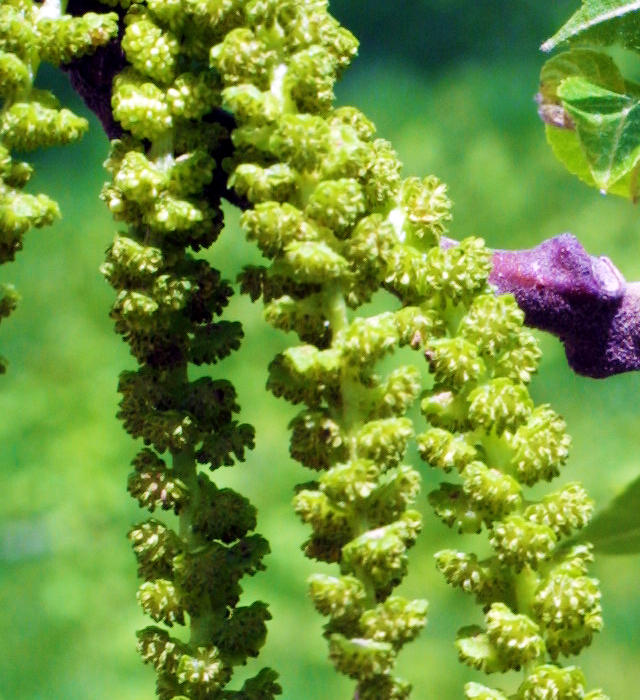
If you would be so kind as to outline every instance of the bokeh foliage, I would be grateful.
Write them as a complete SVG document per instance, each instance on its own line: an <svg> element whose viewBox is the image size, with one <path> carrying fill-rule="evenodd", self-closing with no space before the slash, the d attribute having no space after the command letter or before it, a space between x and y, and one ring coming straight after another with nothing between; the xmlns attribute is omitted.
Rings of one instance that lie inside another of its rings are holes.
<svg viewBox="0 0 640 700"><path fill-rule="evenodd" d="M119 698L153 698L151 671L139 663L132 631L144 625L134 599L136 565L124 535L138 516L125 491L131 453L129 441L115 420L117 373L133 364L124 345L114 335L108 313L113 294L97 272L115 225L97 195L106 176L101 165L107 154L107 140L94 118L90 133L80 144L34 154L36 173L29 191L46 192L60 203L64 218L52 228L30 232L20 257L1 274L20 288L23 300L2 329L2 352L11 362L0 387L0 470L6 495L0 510L0 629L5 654L0 655L0 700ZM491 247L529 247L556 233L571 229L592 254L607 254L629 279L640 279L640 242L636 208L619 198L602 197L566 174L547 148L533 100L542 58L537 48L576 7L565 1L546 6L532 2L433 0L391 3L376 0L366 4L333 0L331 10L361 41L360 55L338 89L338 103L358 105L375 123L381 136L391 140L405 165L405 175L436 174L447 183L454 204L451 236L482 235ZM241 489L259 508L260 529L273 544L267 571L249 582L247 596L270 599L273 619L261 663L279 667L285 699L345 697L350 683L333 672L326 660L321 624L306 595L308 574L318 569L298 549L308 534L292 514L291 487L307 477L288 455L285 427L295 410L264 391L268 362L287 340L263 324L260 308L238 296L232 300L229 317L244 320L246 338L241 351L224 363L238 389L243 419L257 426L257 447L243 466L220 474L222 482ZM574 446L563 480L581 480L600 505L640 471L636 448L640 425L637 401L640 378L635 373L597 382L572 375L557 340L543 337L544 359L532 389L536 402L550 402L568 423ZM422 496L425 531L412 552L411 573L402 589L405 595L430 599L430 625L400 661L399 670L423 697L459 698L463 681L476 676L459 664L452 644L457 628L479 613L459 592L449 589L435 570L432 553L450 544L451 533L433 515ZM637 559L600 559L592 571L602 581L605 630L580 660L591 684L604 686L612 698L632 698L639 684L640 608L637 603ZM244 242L234 211L227 209L227 227L215 249L215 263L232 280L243 262L257 262L255 250ZM42 69L39 79L77 112L87 114L61 76ZM413 459L423 473L425 494L440 480Z"/></svg>

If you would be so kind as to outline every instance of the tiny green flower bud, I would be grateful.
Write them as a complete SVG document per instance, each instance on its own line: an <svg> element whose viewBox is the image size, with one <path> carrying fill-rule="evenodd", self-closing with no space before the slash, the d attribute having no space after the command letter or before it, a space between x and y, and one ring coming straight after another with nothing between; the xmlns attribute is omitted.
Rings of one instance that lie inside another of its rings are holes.
<svg viewBox="0 0 640 700"><path fill-rule="evenodd" d="M484 605L492 601L509 598L512 581L508 581L508 573L500 567L495 558L481 562L475 554L468 554L452 550L443 550L435 554L437 568L444 574L449 585L461 587L464 592L475 595L477 602Z"/></svg>
<svg viewBox="0 0 640 700"><path fill-rule="evenodd" d="M473 386L476 382L486 371L484 361L479 357L477 346L460 337L452 338L433 339L429 342L425 351L425 356L438 386L459 390L463 385Z"/></svg>
<svg viewBox="0 0 640 700"><path fill-rule="evenodd" d="M366 595L362 581L352 576L344 576L336 577L323 574L313 574L309 580L309 593L316 609L322 614L342 623L346 621L354 622L360 618L364 610Z"/></svg>
<svg viewBox="0 0 640 700"><path fill-rule="evenodd" d="M469 393L469 417L471 424L474 428L481 428L488 433L494 431L498 436L506 430L513 432L516 428L527 420L533 408L533 403L525 386L513 383L505 378L497 378L479 386Z"/></svg>
<svg viewBox="0 0 640 700"><path fill-rule="evenodd" d="M517 670L521 667L544 653L545 648L538 626L527 615L515 614L503 603L493 603L486 615L487 633L490 642L497 650L501 658L505 660L510 668Z"/></svg>
<svg viewBox="0 0 640 700"><path fill-rule="evenodd" d="M114 78L112 101L112 105L114 117L122 124L123 128L131 132L135 137L155 140L166 134L173 125L173 121L165 93L156 85L152 82L145 80L144 76L132 69L127 69Z"/></svg>
<svg viewBox="0 0 640 700"><path fill-rule="evenodd" d="M178 639L170 637L166 631L155 626L151 626L141 630L137 633L138 641L138 650L143 659L144 663L151 663L159 671L164 671L171 674L176 673L181 656L187 652L187 646Z"/></svg>
<svg viewBox="0 0 640 700"><path fill-rule="evenodd" d="M578 667L572 666L561 668L551 665L543 665L535 668L527 677L518 689L517 696L518 700L584 700L584 693L585 679L583 673Z"/></svg>
<svg viewBox="0 0 640 700"><path fill-rule="evenodd" d="M167 580L157 579L157 580L145 582L140 586L137 596L140 604L143 609L150 617L156 621L162 621L170 627L175 623L185 625L184 612L181 606L179 595L173 583Z"/></svg>
<svg viewBox="0 0 640 700"><path fill-rule="evenodd" d="M414 177L405 179L402 185L399 194L401 205L406 213L406 219L408 243L427 251L432 246L437 245L442 234L446 232L446 224L451 218L450 209L452 204L446 195L446 186L434 176L430 176L421 181Z"/></svg>
<svg viewBox="0 0 640 700"><path fill-rule="evenodd" d="M460 660L470 666L485 673L505 672L511 669L508 660L502 658L497 650L491 642L487 633L477 625L462 627L458 632L455 643Z"/></svg>
<svg viewBox="0 0 640 700"><path fill-rule="evenodd" d="M340 672L354 679L367 679L387 675L393 666L395 659L395 654L391 644L384 642L378 642L368 639L349 639L339 634L332 634L329 643L329 651L330 657Z"/></svg>
<svg viewBox="0 0 640 700"><path fill-rule="evenodd" d="M510 700L501 691L487 687L475 682L470 682L465 685L465 694L468 700Z"/></svg>
<svg viewBox="0 0 640 700"><path fill-rule="evenodd" d="M461 486L444 482L440 484L440 488L429 493L428 499L436 514L448 526L454 528L460 533L472 534L481 532L483 520L482 514L474 509L471 499L465 494Z"/></svg>
<svg viewBox="0 0 640 700"><path fill-rule="evenodd" d="M148 14L142 13L129 13L126 18L127 24L122 41L122 47L129 62L139 73L150 78L159 84L166 84L172 82L175 76L176 60L179 50L178 39L170 32L164 31L156 25Z"/></svg>
<svg viewBox="0 0 640 700"><path fill-rule="evenodd" d="M330 229L339 238L345 238L365 210L365 202L361 187L355 179L346 178L322 181L310 195L305 210L305 214L320 226Z"/></svg>
<svg viewBox="0 0 640 700"><path fill-rule="evenodd" d="M375 608L367 610L360 619L363 636L378 642L389 642L398 650L406 643L416 638L426 623L428 604L422 600L409 601L399 596L390 596L383 603L379 603Z"/></svg>
<svg viewBox="0 0 640 700"><path fill-rule="evenodd" d="M395 316L391 311L366 318L356 318L347 329L339 334L335 341L335 346L341 349L346 361L351 365L363 365L372 364L380 359L386 354L393 351L398 343L398 334Z"/></svg>
<svg viewBox="0 0 640 700"><path fill-rule="evenodd" d="M501 521L495 522L490 540L492 545L497 552L500 561L506 565L514 567L516 571L520 571L526 564L535 570L541 562L549 558L554 550L557 539L552 529L544 525L531 522L516 514L510 514Z"/></svg>
<svg viewBox="0 0 640 700"><path fill-rule="evenodd" d="M439 428L432 428L417 437L417 443L419 452L422 459L433 467L441 468L446 472L456 469L460 472L472 461L477 457L477 451L473 445L469 444L468 437L463 434L455 433Z"/></svg>
<svg viewBox="0 0 640 700"><path fill-rule="evenodd" d="M251 83L264 90L268 88L271 72L276 60L276 53L267 47L249 28L239 27L227 33L222 42L211 49L210 54L210 65L217 70L227 84L234 85L242 83Z"/></svg>
<svg viewBox="0 0 640 700"><path fill-rule="evenodd" d="M198 696L203 697L214 692L227 683L231 675L231 670L220 657L219 652L215 647L199 647L195 656L183 655L180 659L176 675L178 681L189 686L193 687L193 693L197 693Z"/></svg>
<svg viewBox="0 0 640 700"><path fill-rule="evenodd" d="M397 466L403 458L406 451L407 442L413 435L413 429L411 420L405 417L378 420L367 422L358 433L356 439L356 450L359 457L371 459L385 468Z"/></svg>
<svg viewBox="0 0 640 700"><path fill-rule="evenodd" d="M515 453L513 458L517 479L527 485L532 485L541 480L549 481L559 474L559 469L566 461L570 444L570 440L565 431L566 425L562 418L547 406L543 405L536 408L523 424L518 427L513 436L507 435L507 439Z"/></svg>
<svg viewBox="0 0 640 700"><path fill-rule="evenodd" d="M581 484L571 483L564 486L561 490L544 497L541 502L528 506L524 513L525 518L534 522L542 523L552 528L558 537L571 534L572 531L582 529L589 522L594 506L593 500L589 498Z"/></svg>
<svg viewBox="0 0 640 700"><path fill-rule="evenodd" d="M466 465L461 475L463 479L463 488L473 509L483 516L484 520L489 523L501 518L518 507L522 501L520 485L515 479L495 469L490 469L483 463L479 461L474 461Z"/></svg>

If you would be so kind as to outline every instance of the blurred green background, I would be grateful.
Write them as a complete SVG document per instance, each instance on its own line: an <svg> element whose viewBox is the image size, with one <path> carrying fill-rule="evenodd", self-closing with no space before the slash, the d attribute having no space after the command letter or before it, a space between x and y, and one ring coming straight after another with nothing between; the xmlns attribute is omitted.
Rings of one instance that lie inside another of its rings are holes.
<svg viewBox="0 0 640 700"><path fill-rule="evenodd" d="M11 360L8 374L0 380L0 476L3 495L0 513L0 700L88 699L152 700L154 675L136 656L134 630L149 623L137 610L135 563L124 534L144 516L126 494L126 479L136 447L115 420L117 374L134 365L123 343L114 335L108 313L113 294L97 270L116 227L98 198L108 142L93 118L91 132L79 145L33 154L36 173L30 191L45 192L60 202L64 217L55 227L30 232L16 262L1 271L2 280L14 282L24 297L17 311L0 328L0 352ZM362 108L399 153L407 175L437 174L446 182L455 205L451 236L481 235L493 247L529 247L564 230L574 232L592 254L607 254L629 279L640 279L640 243L637 208L625 201L601 196L570 177L547 149L533 99L543 58L537 47L578 7L577 1L437 0L332 0L331 11L361 39L360 55L338 88L338 102ZM230 375L238 388L244 419L257 427L257 447L244 465L216 472L216 481L236 487L259 507L259 529L273 543L267 571L247 582L245 603L259 597L269 600L274 618L263 655L246 673L268 664L280 671L285 700L351 698L352 683L335 674L327 660L321 620L306 596L306 577L321 567L304 559L299 547L307 535L290 508L293 485L310 476L289 458L286 425L295 410L264 392L268 361L291 340L263 325L260 308L236 296L228 315L244 321L246 337L242 350L212 373ZM567 419L574 442L571 459L558 483L579 479L602 505L640 471L638 394L640 376L634 373L598 382L572 375L557 340L541 336L545 358L531 388L536 402L548 402ZM425 531L411 555L410 573L400 592L430 600L430 622L420 638L401 653L398 672L415 683L414 698L461 699L464 681L482 677L458 664L452 643L458 626L480 622L480 611L461 592L449 589L434 568L433 553L444 546L474 547L474 539L463 542L430 514L424 495ZM640 682L640 607L637 594L638 558L599 558L592 571L602 581L606 630L580 658L591 687L602 686L613 699L635 698ZM236 212L228 210L227 228L209 256L229 279L256 254L239 233ZM62 75L42 68L39 80L78 112L87 114ZM440 478L421 465L425 494ZM510 689L514 679L497 677L489 681Z"/></svg>

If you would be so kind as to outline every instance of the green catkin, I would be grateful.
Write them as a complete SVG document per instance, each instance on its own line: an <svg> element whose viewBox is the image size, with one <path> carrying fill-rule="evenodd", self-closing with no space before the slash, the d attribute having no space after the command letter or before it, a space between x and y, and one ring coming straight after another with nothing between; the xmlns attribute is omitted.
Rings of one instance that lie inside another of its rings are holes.
<svg viewBox="0 0 640 700"><path fill-rule="evenodd" d="M44 194L33 195L23 191L33 173L29 163L13 160L12 151L26 151L71 143L78 140L88 128L88 122L62 107L52 92L34 88L34 80L40 64L44 62L59 65L94 51L111 39L117 31L116 15L89 13L81 18L73 18L49 7L51 3L36 4L29 0L15 0L0 4L0 172L0 264L11 262L22 248L24 235L30 229L52 224L60 215L57 203ZM18 303L19 296L12 284L0 283L0 320L10 315ZM7 360L0 356L0 373L6 372Z"/></svg>
<svg viewBox="0 0 640 700"><path fill-rule="evenodd" d="M462 533L479 533L486 528L493 554L480 561L477 556L450 549L437 553L436 564L449 583L474 596L485 612L484 625L467 626L459 630L456 645L462 662L486 673L522 670L525 677L513 695L473 682L465 686L468 700L543 700L579 698L606 698L599 690L586 693L585 679L578 667L562 667L558 657L578 654L602 627L600 596L597 581L586 576L586 565L593 559L589 545L562 547L561 540L587 525L594 505L582 487L573 482L535 501L527 499L525 487L556 477L567 458L569 443L563 420L546 405L535 407L526 387L540 354L529 332L522 328L522 314L511 297L497 297L476 277L477 293L450 308L439 290L425 299L426 306L443 308L447 330L446 338L426 339L425 354L434 376L434 385L422 400L422 411L432 427L417 437L421 457L432 467L459 474L461 482L445 482L428 497L441 520ZM467 286L464 278L452 282L456 289Z"/></svg>
<svg viewBox="0 0 640 700"><path fill-rule="evenodd" d="M134 460L127 490L147 510L173 510L179 519L176 531L154 518L135 525L129 535L140 569L139 604L156 624L138 631L138 648L145 662L155 666L158 698L267 700L281 692L275 671L265 668L246 680L239 690L228 689L235 667L258 655L264 642L270 613L262 601L240 606L241 578L264 569L262 560L269 551L268 542L256 532L256 509L235 490L218 488L198 465L214 470L243 460L254 441L254 429L237 421L238 408L234 386L226 380L190 379L191 366L217 363L239 347L243 335L240 323L221 318L233 290L216 269L191 254L214 243L222 227L222 212L209 187L218 166L216 150L225 133L210 122L206 129L201 122L220 104L220 81L208 66L209 48L217 43L219 30L212 16L208 27L201 21L208 13L206 3L132 3L124 15L123 49L130 65L113 80L112 111L126 133L113 143L106 165L113 178L101 195L115 218L127 226L116 235L101 270L117 294L111 313L117 331L127 342L140 367L121 373L119 388L122 398L119 415L127 432L145 444ZM189 634L170 636L166 628L187 626Z"/></svg>

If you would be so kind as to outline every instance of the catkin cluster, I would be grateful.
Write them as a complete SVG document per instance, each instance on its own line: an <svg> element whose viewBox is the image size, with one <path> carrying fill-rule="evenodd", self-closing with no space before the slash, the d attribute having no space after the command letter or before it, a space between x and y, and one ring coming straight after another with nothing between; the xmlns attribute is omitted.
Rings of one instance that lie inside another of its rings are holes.
<svg viewBox="0 0 640 700"><path fill-rule="evenodd" d="M526 389L540 354L512 297L496 295L487 282L491 255L480 239L468 238L455 245L440 240L451 214L444 186L433 177L401 179L399 163L389 144L375 137L373 125L356 109L333 107L333 84L356 51L355 40L326 13L326 2L260 2L247 4L244 26L233 29L212 52L212 65L221 77L223 105L236 116L231 185L252 204L241 221L269 263L246 269L241 278L245 292L264 299L266 320L279 329L295 332L302 343L283 352L270 365L269 389L303 408L292 422L291 455L319 474L314 481L299 487L293 504L313 532L303 547L308 557L339 565L339 576L314 575L309 586L315 607L329 618L325 630L335 667L358 681L358 698L406 698L410 687L391 675L396 653L425 624L426 602L405 600L391 593L406 573L406 554L421 526L412 506L420 485L417 471L401 463L413 428L405 413L418 396L430 429L418 436L420 455L432 466L460 472L462 483L445 483L428 498L443 521L465 534L487 528L495 555L485 560L452 550L439 553L436 560L449 581L476 595L486 613L486 628L465 627L456 643L462 660L486 672L524 669L524 678L513 699L604 698L599 690L585 695L585 681L578 667L562 667L558 658L579 652L602 626L597 582L585 575L592 554L587 546L562 547L559 540L586 525L593 506L580 484L568 484L537 502L527 500L523 488L555 477L567 457L568 443L563 421L547 406L535 407ZM416 369L407 365L382 376L376 373L376 362L403 344L424 351L433 383L424 393ZM396 310L368 316L354 312L382 288L398 299ZM466 687L468 698L502 698L501 693L475 683Z"/></svg>
<svg viewBox="0 0 640 700"><path fill-rule="evenodd" d="M465 687L468 700L606 700L600 691L587 692L581 670L560 661L584 648L602 625L597 581L587 576L591 548L561 542L588 522L593 504L579 484L567 484L535 502L524 489L557 476L569 450L564 423L547 405L535 407L526 389L540 354L512 297L497 296L487 282L491 256L481 239L442 241L451 212L445 186L434 177L402 179L396 153L358 109L334 106L333 85L358 51L356 39L328 14L326 0L103 0L118 12L73 18L27 0L11 0L0 6L0 88L1 261L13 259L25 229L52 221L58 209L47 197L22 194L31 169L10 159L10 150L70 141L87 126L31 84L40 59L57 64L73 60L118 36L128 66L113 80L112 111L124 134L113 142L106 166L113 178L101 195L122 228L108 249L102 271L117 293L111 314L139 367L120 376L120 416L127 431L145 444L133 461L128 490L144 509L175 512L177 530L152 517L128 533L140 567L139 604L156 623L139 632L139 653L156 668L160 700L268 700L280 692L274 671L265 668L237 690L228 689L234 668L260 652L270 615L264 602L240 606L241 578L259 571L269 545L255 530L256 510L239 493L217 487L198 466L214 469L241 460L253 445L253 428L238 422L236 394L230 381L188 377L190 368L220 361L240 345L241 324L221 318L232 290L216 269L192 254L214 242L222 227L219 183L226 179L244 208L243 227L265 257L264 265L245 267L239 278L242 291L264 302L267 322L299 339L270 363L268 389L301 408L290 424L292 456L315 473L313 480L296 488L293 508L312 531L303 546L307 557L336 566L333 574L315 574L310 581L311 601L324 617L330 656L337 669L355 680L358 700L402 700L410 695L409 683L393 675L397 654L426 625L427 601L405 599L394 591L407 573L407 553L422 529L416 506L420 474L402 461L416 430L406 413L418 399L429 427L415 438L424 462L458 476L428 497L440 519L462 533L488 533L492 554L485 558L451 549L437 553L437 565L449 583L473 595L484 610L484 626L463 627L456 642L461 660L487 673L521 669L525 677L512 694L473 682ZM414 364L382 370L380 360L407 345L424 354L431 378L426 385ZM373 314L362 307L382 290L387 310ZM231 134L220 125L221 108L234 116ZM0 299L0 318L15 304L12 292ZM169 635L174 625L189 626L189 635ZM230 137L234 151L221 158Z"/></svg>

